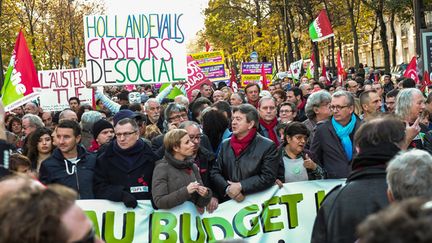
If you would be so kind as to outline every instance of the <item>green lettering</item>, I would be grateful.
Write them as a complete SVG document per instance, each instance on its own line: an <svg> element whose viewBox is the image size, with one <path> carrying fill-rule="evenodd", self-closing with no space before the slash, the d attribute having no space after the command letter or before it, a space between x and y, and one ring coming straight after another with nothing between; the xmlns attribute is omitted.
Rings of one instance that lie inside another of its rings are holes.
<svg viewBox="0 0 432 243"><path fill-rule="evenodd" d="M232 227L229 222L225 219L220 217L214 217L210 218L204 218L203 221L204 226L206 233L208 237L208 242L221 241L219 240L229 239L234 237L234 232ZM220 228L225 236L221 239L216 239L212 229L214 226Z"/></svg>
<svg viewBox="0 0 432 243"><path fill-rule="evenodd" d="M263 227L263 231L264 233L282 230L284 227L283 222L271 222L271 219L277 217L281 215L281 210L279 209L270 209L269 206L278 204L279 200L279 197L275 196L263 203L263 209L261 217Z"/></svg>
<svg viewBox="0 0 432 243"><path fill-rule="evenodd" d="M115 66L115 70L124 78L122 80L116 79L116 82L121 83L123 83L125 81L126 77L123 72L120 72L122 71L118 68L118 64L123 61L125 61L125 59L121 59L116 62L114 68Z"/></svg>
<svg viewBox="0 0 432 243"><path fill-rule="evenodd" d="M243 222L245 217L249 215L257 213L259 209L258 205L254 204L243 208L234 216L233 221L233 227L236 233L242 237L244 238L248 237L253 236L259 233L260 229L260 226L258 222L258 216L254 217L249 221L250 223L251 229L247 229L244 224Z"/></svg>
<svg viewBox="0 0 432 243"><path fill-rule="evenodd" d="M297 207L297 203L303 200L303 194L290 194L288 195L284 195L280 197L280 204L283 204L287 205L288 216L289 228L292 229L298 226L298 218Z"/></svg>
<svg viewBox="0 0 432 243"><path fill-rule="evenodd" d="M162 73L166 73L166 78L167 76L168 81L172 81L171 80L169 76L169 72L168 74L166 63L164 59L162 57L161 61L159 71L158 81L161 81L161 77Z"/></svg>
<svg viewBox="0 0 432 243"><path fill-rule="evenodd" d="M146 70L142 68L144 67L142 67L145 61L149 61L151 59L147 58L142 60L141 60L139 68L140 72L139 73L141 79L145 82L149 82L152 80L150 79L145 79L143 75L143 70Z"/></svg>
<svg viewBox="0 0 432 243"><path fill-rule="evenodd" d="M114 233L114 219L115 213L112 211L107 211L107 212L103 214L103 226L104 224L102 235L103 235L103 239L107 242L114 243L121 243L132 242L134 238L135 220L135 213L133 212L127 212L127 213L123 215L123 225L122 238L120 239L115 238Z"/></svg>
<svg viewBox="0 0 432 243"><path fill-rule="evenodd" d="M173 243L177 242L177 234L175 230L175 228L177 225L177 219L175 215L171 213L167 212L155 212L151 215L150 224L151 222L150 229L150 242L156 242ZM161 234L165 236L165 240L160 239ZM165 222L162 225L161 222Z"/></svg>
<svg viewBox="0 0 432 243"><path fill-rule="evenodd" d="M187 243L201 242L203 243L205 240L205 235L203 227L201 220L199 216L196 217L196 225L198 233L197 238L196 240L192 240L191 237L191 215L187 213L185 213L180 216L180 229L181 235L180 242L189 242Z"/></svg>
<svg viewBox="0 0 432 243"><path fill-rule="evenodd" d="M129 60L126 66L126 73L128 80L132 82L136 82L138 80L139 76L139 72L140 72L137 62L133 59L132 59L130 60ZM137 74L135 79L130 79L132 78L128 75L131 73L129 69L129 66L131 62L134 63L137 71L136 72Z"/></svg>
<svg viewBox="0 0 432 243"><path fill-rule="evenodd" d="M100 234L99 225L97 220L97 216L95 211L85 211L85 213L90 220L92 221L94 230L95 230L95 234L100 237L101 236Z"/></svg>
<svg viewBox="0 0 432 243"><path fill-rule="evenodd" d="M321 204L325 196L325 192L324 190L320 190L315 193L315 200L317 213L318 211L321 206Z"/></svg>
<svg viewBox="0 0 432 243"><path fill-rule="evenodd" d="M156 58L152 57L152 69L153 73L152 71L153 77L153 81L156 82L155 69L155 59Z"/></svg>

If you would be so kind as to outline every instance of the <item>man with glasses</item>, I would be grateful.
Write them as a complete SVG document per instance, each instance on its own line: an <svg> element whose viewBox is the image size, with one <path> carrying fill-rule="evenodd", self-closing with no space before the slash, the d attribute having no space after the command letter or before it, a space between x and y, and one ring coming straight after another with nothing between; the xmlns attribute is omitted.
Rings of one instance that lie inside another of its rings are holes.
<svg viewBox="0 0 432 243"><path fill-rule="evenodd" d="M211 186L209 175L210 170L214 163L216 158L213 152L201 145L201 140L203 137L199 124L193 121L184 121L179 125L179 129L185 129L187 132L193 145L194 154L192 155L193 161L199 169L201 178L203 182L204 186L209 187ZM218 208L218 200L216 197L212 197L210 203L206 206L207 212L211 213Z"/></svg>
<svg viewBox="0 0 432 243"><path fill-rule="evenodd" d="M330 105L330 109L333 113L333 117L329 121L319 124L316 128L315 136L311 145L311 152L316 156L317 161L327 172L329 178L346 178L351 171L351 163L352 159L356 153L354 145L353 137L361 123L360 119L354 114L354 97L350 92L344 91L337 91L332 95L332 99Z"/></svg>
<svg viewBox="0 0 432 243"><path fill-rule="evenodd" d="M353 80L349 80L346 85L347 91L348 91L355 97L356 97L359 89L358 85L359 86L357 82Z"/></svg>
<svg viewBox="0 0 432 243"><path fill-rule="evenodd" d="M187 109L183 106L179 104L175 103L171 103L166 107L165 112L164 131L167 132L178 127L182 122L190 120L188 118ZM159 158L163 158L165 147L164 149L163 143L164 135L166 134L162 134L152 139L152 148L155 153ZM211 146L207 136L204 136L202 145L207 148L211 148Z"/></svg>
<svg viewBox="0 0 432 243"><path fill-rule="evenodd" d="M137 200L152 200L151 190L152 176L154 167L154 163L157 157L152 151L150 147L139 137L139 128L135 120L130 118L124 118L115 125L114 130L116 138L107 146L105 151L102 155L98 157L96 164L94 180L94 190L96 198L101 199L105 199L118 202L123 202L126 207L135 208L137 205Z"/></svg>

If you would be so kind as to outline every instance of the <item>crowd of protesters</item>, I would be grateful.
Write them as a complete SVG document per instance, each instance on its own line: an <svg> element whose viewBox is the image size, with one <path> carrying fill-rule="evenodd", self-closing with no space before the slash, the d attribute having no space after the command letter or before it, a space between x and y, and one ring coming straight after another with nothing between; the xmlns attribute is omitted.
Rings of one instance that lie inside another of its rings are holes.
<svg viewBox="0 0 432 243"><path fill-rule="evenodd" d="M389 242L394 236L387 232L400 234L397 215L390 215L392 210L421 210L413 206L424 207L425 214L430 213L430 205L425 201L432 196L432 136L430 120L432 97L411 79L394 80L391 75L374 72L367 74L363 70L342 83L337 80L329 81L324 76L316 80L303 77L297 82L287 78L272 82L265 91L259 83L250 83L240 90L234 90L223 83L217 85L203 84L188 97L180 95L172 99L166 98L176 83L159 92L151 85L136 86L136 90L128 91L119 86L95 89L96 107L82 103L75 96L69 99L70 108L56 112L43 111L37 101L32 101L7 113L0 109L0 140L1 160L0 173L3 178L0 184L0 242L16 242L21 231L9 232L4 219L21 224L34 224L57 233L47 236L46 232L29 229L27 242L55 242L62 237L78 240L94 236L89 230L88 221L74 203L74 199L103 199L124 203L125 207L136 208L139 200L151 200L154 208L169 209L188 201L194 203L199 213L216 211L219 203L232 199L239 202L275 185L281 187L290 185L285 183L312 180L347 178L344 184L335 188L326 196L316 218L311 242ZM81 225L75 233L63 215L72 214ZM423 198L386 209L390 202L396 202L415 197ZM29 219L21 215L35 209L34 216L41 219ZM45 212L55 221L48 223L49 219L42 215L49 205L55 205ZM425 216L411 216L412 222ZM402 242L428 242L416 240Z"/></svg>

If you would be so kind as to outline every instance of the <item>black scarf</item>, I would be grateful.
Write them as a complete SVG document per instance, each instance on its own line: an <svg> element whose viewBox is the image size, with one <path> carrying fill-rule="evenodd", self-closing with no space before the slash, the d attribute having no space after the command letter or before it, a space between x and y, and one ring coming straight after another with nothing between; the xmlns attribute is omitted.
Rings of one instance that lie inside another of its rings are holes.
<svg viewBox="0 0 432 243"><path fill-rule="evenodd" d="M117 141L113 141L114 147L113 145L113 150L115 154L121 158L122 160L126 161L130 169L139 158L141 152L143 151L144 147L144 142L142 139L138 139L136 143L131 147L126 149L121 149L117 143Z"/></svg>
<svg viewBox="0 0 432 243"><path fill-rule="evenodd" d="M353 159L352 167L353 171L362 169L363 167L380 166L386 167L387 162L389 162L401 149L392 143L382 143L377 146L373 146L362 148L357 156Z"/></svg>
<svg viewBox="0 0 432 243"><path fill-rule="evenodd" d="M174 167L180 170L184 170L189 174L191 174L193 171L195 175L196 174L200 172L196 171L194 166L193 165L194 163L192 158L187 158L183 161L181 161L175 158L174 157L173 155L166 151L165 153L165 157L166 161Z"/></svg>

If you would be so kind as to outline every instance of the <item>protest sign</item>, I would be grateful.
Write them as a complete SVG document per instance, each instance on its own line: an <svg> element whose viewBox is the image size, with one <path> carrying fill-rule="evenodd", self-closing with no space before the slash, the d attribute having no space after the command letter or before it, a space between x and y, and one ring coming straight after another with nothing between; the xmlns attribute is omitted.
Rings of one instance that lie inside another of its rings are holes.
<svg viewBox="0 0 432 243"><path fill-rule="evenodd" d="M266 74L266 80L272 80L272 77L273 67L272 63L258 62L243 62L241 68L241 84L244 88L248 83L256 83L260 82L261 77L261 73L263 65L264 65L264 70Z"/></svg>
<svg viewBox="0 0 432 243"><path fill-rule="evenodd" d="M211 83L202 71L198 64L196 60L195 60L190 56L187 57L188 64L187 73L188 73L188 77L187 81L184 86L186 92L189 99L191 98L191 92L196 89L199 89L201 84L206 83L212 84Z"/></svg>
<svg viewBox="0 0 432 243"><path fill-rule="evenodd" d="M225 64L217 64L219 65L207 66L201 67L202 72L204 73L206 77L210 79L224 77L226 76L224 65Z"/></svg>
<svg viewBox="0 0 432 243"><path fill-rule="evenodd" d="M187 78L186 69L186 51L183 28L183 13L172 13L167 8L164 13L144 13L125 15L84 16L84 33L85 39L86 61L89 78L93 86L117 85L136 84L134 85L165 82L178 82Z"/></svg>
<svg viewBox="0 0 432 243"><path fill-rule="evenodd" d="M233 200L220 204L217 210L211 214L205 213L200 215L193 204L188 202L169 210L154 210L149 201L139 201L137 209L126 208L122 203L116 203L103 200L79 200L78 204L94 223L96 233L101 236L107 243L116 242L212 242L216 240L231 239L244 239L250 242L277 242L281 240L293 243L298 243L310 242L311 234L317 211L326 193L338 184L342 184L344 180L319 180L284 184L284 187L280 189L276 186L262 192L246 196L244 202L238 203Z"/></svg>
<svg viewBox="0 0 432 243"><path fill-rule="evenodd" d="M88 80L86 69L80 69L56 70L38 71L40 86L40 106L45 111L60 111L70 107L68 101L70 97L77 97L83 103L92 104L92 89L86 88L85 84Z"/></svg>
<svg viewBox="0 0 432 243"><path fill-rule="evenodd" d="M214 51L210 52L206 52L191 54L191 56L198 64L202 71L208 79L212 82L221 80L230 77L226 77L225 65L225 61L223 51Z"/></svg>
<svg viewBox="0 0 432 243"><path fill-rule="evenodd" d="M206 52L191 54L191 57L197 62L200 67L209 66L220 64L224 64L224 60L225 62L223 51L214 51L210 52Z"/></svg>
<svg viewBox="0 0 432 243"><path fill-rule="evenodd" d="M242 65L241 70L242 74L261 74L262 65L264 65L264 69L266 74L272 74L273 69L272 68L272 63L268 63L258 62L256 63L242 63Z"/></svg>

